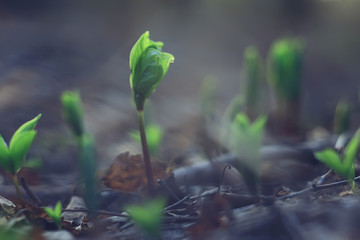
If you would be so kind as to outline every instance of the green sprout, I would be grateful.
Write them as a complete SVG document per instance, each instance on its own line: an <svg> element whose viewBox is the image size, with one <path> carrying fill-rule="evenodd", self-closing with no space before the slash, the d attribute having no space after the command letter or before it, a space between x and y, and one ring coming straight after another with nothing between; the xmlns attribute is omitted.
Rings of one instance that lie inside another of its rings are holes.
<svg viewBox="0 0 360 240"><path fill-rule="evenodd" d="M225 144L236 156L238 160L238 165L237 167L242 175L250 193L256 195L258 192L258 188L260 176L260 152L259 152L262 142L264 131L264 129L267 119L265 116L261 116L256 119L252 124L248 117L243 113L238 113L235 117L229 128L229 133L228 140Z"/></svg>
<svg viewBox="0 0 360 240"><path fill-rule="evenodd" d="M244 54L244 66L246 85L245 90L246 90L245 94L245 98L246 112L251 116L259 114L260 110L259 109L259 100L261 97L261 92L260 92L264 77L263 74L263 63L260 55L257 49L252 46L250 46L245 49Z"/></svg>
<svg viewBox="0 0 360 240"><path fill-rule="evenodd" d="M324 163L329 167L336 173L349 181L351 186L354 188L355 184L354 182L355 174L355 166L354 166L359 145L360 141L360 129L358 129L354 136L344 150L343 154L338 152L333 149L326 149L322 151L315 152L315 157L319 160Z"/></svg>
<svg viewBox="0 0 360 240"><path fill-rule="evenodd" d="M67 91L66 91L62 93L61 98L61 102L64 110L63 113L64 117L67 122L73 133L76 137L81 138L84 132L83 115L83 109L79 92Z"/></svg>
<svg viewBox="0 0 360 240"><path fill-rule="evenodd" d="M335 112L334 123L334 133L337 134L341 134L349 130L350 124L350 107L348 103L344 100L340 100L336 106Z"/></svg>
<svg viewBox="0 0 360 240"><path fill-rule="evenodd" d="M44 210L56 225L59 228L57 229L61 229L61 223L62 205L60 201L59 201L54 208L55 209L47 208L49 207L44 207Z"/></svg>
<svg viewBox="0 0 360 240"><path fill-rule="evenodd" d="M41 116L41 113L33 119L25 123L17 129L17 131L13 135L8 146L2 136L0 134L0 166L7 172L12 176L12 180L17 192L19 199L23 199L19 187L17 178L17 174L22 167L25 161L28 152L34 140L37 133L34 129Z"/></svg>
<svg viewBox="0 0 360 240"><path fill-rule="evenodd" d="M130 53L130 59L129 63L131 71L130 80L130 85L133 93L133 97L138 114L140 135L143 152L145 168L150 193L154 193L154 179L153 177L149 151L146 137L146 133L144 123L144 112L143 114L145 100L150 97L164 77L168 70L170 65L174 60L173 55L161 51L163 44L162 42L153 42L149 37L149 32L147 31L140 37L133 47Z"/></svg>
<svg viewBox="0 0 360 240"><path fill-rule="evenodd" d="M90 211L90 213L94 213L97 208L96 183L96 167L95 146L95 142L93 136L85 131L84 123L83 118L83 110L81 98L79 92L66 91L61 95L61 99L63 110L63 115L74 135L78 146L78 150L80 162L81 175L85 185L84 196L85 201Z"/></svg>
<svg viewBox="0 0 360 240"><path fill-rule="evenodd" d="M137 225L149 238L154 240L161 239L160 232L161 220L163 209L165 206L165 201L162 199L156 199L146 203L146 204L142 206L132 205L126 208L126 210Z"/></svg>
<svg viewBox="0 0 360 240"><path fill-rule="evenodd" d="M146 125L145 129L149 151L151 156L155 156L157 153L159 149L163 139L164 133L164 129L162 128L158 125L151 123ZM133 131L129 132L129 136L135 141L139 143L141 143L140 131Z"/></svg>
<svg viewBox="0 0 360 240"><path fill-rule="evenodd" d="M202 115L204 119L211 118L214 114L214 102L219 82L217 77L210 75L206 76L202 82L200 89L200 107Z"/></svg>
<svg viewBox="0 0 360 240"><path fill-rule="evenodd" d="M297 128L297 124L299 117L299 106L301 83L302 64L304 44L299 39L283 39L275 42L271 47L268 56L267 67L268 77L268 81L274 92L277 100L279 117L285 121L287 127L294 130Z"/></svg>

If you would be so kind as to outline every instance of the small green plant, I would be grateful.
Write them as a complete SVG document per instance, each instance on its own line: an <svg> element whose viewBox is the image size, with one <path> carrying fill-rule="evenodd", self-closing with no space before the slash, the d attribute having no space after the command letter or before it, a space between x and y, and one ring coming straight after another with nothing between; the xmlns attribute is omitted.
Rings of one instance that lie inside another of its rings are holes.
<svg viewBox="0 0 360 240"><path fill-rule="evenodd" d="M258 187L260 176L260 152L259 152L262 142L264 131L264 129L267 119L265 116L259 116L252 124L246 114L242 113L238 113L235 117L229 128L228 141L224 143L236 156L238 160L238 165L237 167L242 175L250 193L255 195L258 194Z"/></svg>
<svg viewBox="0 0 360 240"><path fill-rule="evenodd" d="M354 187L355 185L354 181L355 175L355 166L354 166L359 145L360 141L360 128L355 134L343 152L339 152L332 149L327 149L315 153L315 157L319 160L324 163L329 167L336 173L345 179L349 180L351 186Z"/></svg>
<svg viewBox="0 0 360 240"><path fill-rule="evenodd" d="M161 51L163 44L162 42L153 42L149 37L149 32L147 31L140 37L131 50L129 63L131 71L130 80L130 84L132 91L134 100L138 114L140 135L143 152L144 164L150 193L154 193L154 179L153 177L149 151L146 137L146 133L144 123L144 108L145 100L150 97L164 77L168 70L170 65L174 60L174 56L170 54Z"/></svg>
<svg viewBox="0 0 360 240"><path fill-rule="evenodd" d="M161 220L163 209L165 206L165 201L161 199L156 199L146 203L145 205L141 206L133 205L126 208L126 210L137 225L150 239L155 240L161 239L160 232Z"/></svg>
<svg viewBox="0 0 360 240"><path fill-rule="evenodd" d="M261 91L263 81L264 83L263 63L260 55L257 49L253 46L250 46L245 49L244 54L244 63L245 81L246 85L244 89L245 89L245 100L246 112L251 116L257 116L260 112L259 99L261 99Z"/></svg>
<svg viewBox="0 0 360 240"><path fill-rule="evenodd" d="M345 132L349 130L350 124L350 107L346 101L344 100L340 100L336 106L335 112L334 123L334 133L336 134L340 134Z"/></svg>
<svg viewBox="0 0 360 240"><path fill-rule="evenodd" d="M98 200L96 194L96 167L95 147L95 143L94 139L91 134L87 133L85 130L83 118L83 110L81 98L79 92L65 91L61 96L61 100L63 108L63 115L74 135L78 146L78 150L80 162L81 175L85 185L84 198L88 208L89 208L91 214L93 214L97 208Z"/></svg>
<svg viewBox="0 0 360 240"><path fill-rule="evenodd" d="M163 140L164 131L165 130L158 125L153 123L151 123L146 125L145 129L149 151L151 156L155 156L157 153ZM139 143L141 143L140 131L133 131L129 132L129 136L135 141Z"/></svg>
<svg viewBox="0 0 360 240"><path fill-rule="evenodd" d="M55 209L47 208L49 207L44 207L44 210L56 225L59 228L57 229L61 229L61 223L62 205L60 201L59 201L54 208Z"/></svg>
<svg viewBox="0 0 360 240"><path fill-rule="evenodd" d="M37 133L34 129L41 116L41 113L33 119L25 123L17 129L17 130L13 135L8 146L2 136L0 134L0 166L12 176L12 180L19 198L22 199L22 196L19 187L17 178L17 174L22 167L26 159L27 154L34 140Z"/></svg>
<svg viewBox="0 0 360 240"><path fill-rule="evenodd" d="M270 48L267 61L267 76L269 84L272 88L277 101L277 113L279 118L283 121L282 125L288 130L295 131L298 126L301 83L302 62L303 56L304 45L299 39L282 39L275 42Z"/></svg>

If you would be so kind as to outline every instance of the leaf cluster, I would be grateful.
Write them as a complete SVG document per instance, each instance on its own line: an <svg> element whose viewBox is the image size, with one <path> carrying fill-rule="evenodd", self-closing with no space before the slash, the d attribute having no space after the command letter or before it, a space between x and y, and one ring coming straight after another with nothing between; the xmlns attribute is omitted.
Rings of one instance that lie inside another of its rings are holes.
<svg viewBox="0 0 360 240"><path fill-rule="evenodd" d="M265 116L259 116L252 124L246 114L242 113L238 113L235 117L229 128L228 135L228 141L224 143L231 151L235 153L239 161L239 170L243 176L246 183L251 193L256 194L257 190L258 181L260 176L260 156L259 152L262 142L264 131L265 126L267 119Z"/></svg>
<svg viewBox="0 0 360 240"><path fill-rule="evenodd" d="M26 156L32 144L37 133L34 129L41 116L41 113L38 116L20 126L13 135L8 146L2 136L0 134L0 166L9 173L13 175L17 174L25 162Z"/></svg>
<svg viewBox="0 0 360 240"><path fill-rule="evenodd" d="M329 167L336 173L342 177L348 180L352 183L354 183L355 174L355 170L354 163L356 159L356 156L360 142L360 128L355 134L347 146L342 154L337 151L333 149L327 149L315 153L316 158L327 165Z"/></svg>
<svg viewBox="0 0 360 240"><path fill-rule="evenodd" d="M58 229L61 229L61 219L62 209L62 205L60 201L58 201L54 208L55 209L53 209L46 207L45 206L44 210L56 225L57 225Z"/></svg>
<svg viewBox="0 0 360 240"><path fill-rule="evenodd" d="M130 53L130 58L129 63L131 71L130 80L130 85L132 90L135 103L138 111L143 110L145 101L155 90L164 77L168 70L170 65L170 63L174 62L174 56L168 53L162 52L163 43L150 40L148 31L146 31L138 40L133 47Z"/></svg>

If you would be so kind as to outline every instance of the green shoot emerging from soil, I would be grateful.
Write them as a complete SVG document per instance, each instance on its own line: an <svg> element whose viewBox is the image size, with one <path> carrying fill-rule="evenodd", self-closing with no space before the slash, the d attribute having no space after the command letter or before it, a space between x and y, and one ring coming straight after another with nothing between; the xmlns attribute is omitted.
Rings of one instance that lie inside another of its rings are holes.
<svg viewBox="0 0 360 240"><path fill-rule="evenodd" d="M340 100L336 106L334 120L334 133L336 134L340 134L345 132L348 131L350 124L350 107L348 104L345 100Z"/></svg>
<svg viewBox="0 0 360 240"><path fill-rule="evenodd" d="M134 101L138 112L139 126L140 136L142 145L145 170L148 182L149 192L154 193L154 181L153 177L149 151L146 137L146 133L144 123L144 112L143 114L145 100L150 97L164 77L168 70L170 65L174 60L173 55L161 51L163 44L162 42L153 42L149 37L149 32L147 31L138 40L133 47L130 53L130 67L131 71L130 80L130 84L133 94Z"/></svg>
<svg viewBox="0 0 360 240"><path fill-rule="evenodd" d="M154 240L161 239L160 234L160 229L162 213L163 209L165 205L165 201L161 199L156 199L146 203L146 204L142 206L138 206L134 205L127 207L126 210L137 225L149 238Z"/></svg>
<svg viewBox="0 0 360 240"><path fill-rule="evenodd" d="M12 180L16 189L17 194L20 199L22 199L21 192L20 192L17 178L17 174L22 167L25 161L28 152L34 140L37 133L34 129L41 116L41 113L33 119L23 124L13 135L8 146L0 134L0 166L12 176Z"/></svg>
<svg viewBox="0 0 360 240"><path fill-rule="evenodd" d="M272 46L269 51L267 63L267 74L268 81L274 92L277 102L277 112L278 116L284 124L286 129L292 131L296 131L298 126L300 97L302 62L304 45L299 39L283 39L275 42Z"/></svg>
<svg viewBox="0 0 360 240"><path fill-rule="evenodd" d="M259 99L262 97L260 92L264 77L263 74L263 65L261 57L257 49L252 46L250 46L245 49L244 56L244 66L246 85L245 99L246 111L250 116L250 117L258 115L260 112L259 107Z"/></svg>
<svg viewBox="0 0 360 240"><path fill-rule="evenodd" d="M85 130L83 118L83 110L81 98L78 92L65 91L61 96L61 100L63 108L63 114L66 121L75 136L78 147L78 151L79 155L81 173L85 186L84 198L87 205L91 213L95 212L97 207L96 186L96 167L95 146L94 139L91 134L87 133Z"/></svg>
<svg viewBox="0 0 360 240"><path fill-rule="evenodd" d="M315 153L316 158L327 165L329 167L336 173L345 179L349 180L351 186L354 187L355 170L355 166L354 166L359 145L360 141L360 128L355 134L345 149L343 154L336 151L332 149L326 149L322 151Z"/></svg>
<svg viewBox="0 0 360 240"><path fill-rule="evenodd" d="M61 100L63 108L63 114L66 121L71 129L73 133L77 138L81 138L84 132L83 119L83 110L81 102L80 94L78 92L66 91L61 95Z"/></svg>
<svg viewBox="0 0 360 240"><path fill-rule="evenodd" d="M160 127L160 126L153 123L151 123L146 125L145 129L147 140L149 151L151 156L155 156L157 154L163 139L164 131L164 129ZM139 143L141 143L140 131L133 131L129 132L129 136L135 141Z"/></svg>
<svg viewBox="0 0 360 240"><path fill-rule="evenodd" d="M244 180L248 187L250 193L256 195L258 192L258 188L260 173L260 156L259 152L262 142L263 135L264 129L267 119L265 116L259 116L252 124L244 113L238 113L235 117L233 121L230 126L230 132L229 141L227 144L230 150L235 153L239 161L238 168L244 179Z"/></svg>
<svg viewBox="0 0 360 240"><path fill-rule="evenodd" d="M47 208L49 207L44 207L44 210L56 225L57 225L58 229L61 229L61 223L62 205L60 201L59 201L54 208L55 209Z"/></svg>

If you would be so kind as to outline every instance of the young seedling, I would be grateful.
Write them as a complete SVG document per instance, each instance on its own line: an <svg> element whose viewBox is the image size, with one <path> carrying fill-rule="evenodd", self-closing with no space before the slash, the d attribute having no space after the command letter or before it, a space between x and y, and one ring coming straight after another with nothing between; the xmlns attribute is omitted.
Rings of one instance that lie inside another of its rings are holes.
<svg viewBox="0 0 360 240"><path fill-rule="evenodd" d="M315 153L315 157L319 160L324 163L329 167L336 173L349 181L350 185L354 188L355 184L354 180L355 176L355 167L354 165L356 160L356 156L358 149L360 141L360 128L355 134L349 143L344 150L343 154L338 152L333 149L327 149Z"/></svg>
<svg viewBox="0 0 360 240"><path fill-rule="evenodd" d="M0 134L0 166L7 172L12 176L12 180L15 187L19 199L23 199L19 187L17 178L17 174L20 170L25 162L26 156L34 140L37 133L34 129L41 116L41 113L33 119L25 123L17 129L17 130L13 135L8 146Z"/></svg>
<svg viewBox="0 0 360 240"><path fill-rule="evenodd" d="M275 42L271 47L269 51L267 63L267 69L268 81L275 94L278 106L277 107L278 111L277 113L287 131L295 131L298 127L300 97L302 62L304 45L299 39L283 39Z"/></svg>
<svg viewBox="0 0 360 240"><path fill-rule="evenodd" d="M155 156L157 154L163 139L164 131L164 129L160 127L160 126L153 123L151 123L146 125L145 129L147 140L149 151L151 156ZM139 143L141 143L140 131L133 131L129 132L129 136L135 141Z"/></svg>
<svg viewBox="0 0 360 240"><path fill-rule="evenodd" d="M257 116L260 112L259 100L261 99L261 90L264 78L263 67L263 63L260 55L257 49L254 46L250 46L245 49L244 54L244 63L245 81L246 85L244 89L246 90L244 96L245 94L245 104L247 113L250 117Z"/></svg>
<svg viewBox="0 0 360 240"><path fill-rule="evenodd" d="M260 176L260 156L259 152L262 142L263 135L264 129L267 119L265 116L261 116L256 119L252 124L248 117L243 113L238 113L235 117L229 128L230 129L228 142L225 142L225 146L226 146L236 155L239 162L237 167L242 175L250 193L255 195L258 194L258 187Z"/></svg>
<svg viewBox="0 0 360 240"><path fill-rule="evenodd" d="M344 100L340 100L336 106L335 112L334 123L334 133L337 134L341 134L349 130L350 122L350 107L346 101Z"/></svg>
<svg viewBox="0 0 360 240"><path fill-rule="evenodd" d="M61 229L61 223L62 205L60 201L59 201L54 208L55 209L47 208L49 207L44 207L44 210L56 225L59 228L57 229Z"/></svg>
<svg viewBox="0 0 360 240"><path fill-rule="evenodd" d="M146 137L146 133L144 123L144 108L145 100L150 97L164 77L168 70L170 65L174 60L174 56L170 54L161 51L163 44L162 42L153 42L149 37L149 32L147 31L140 37L131 50L129 63L131 71L130 80L130 84L132 91L134 100L138 114L140 136L142 145L145 170L147 178L149 190L150 194L154 192L154 179L153 177L149 151Z"/></svg>
<svg viewBox="0 0 360 240"><path fill-rule="evenodd" d="M126 210L137 225L147 236L149 239L156 240L161 239L160 230L162 213L165 206L165 201L161 199L156 199L146 203L145 205L141 206L133 205L126 208Z"/></svg>
<svg viewBox="0 0 360 240"><path fill-rule="evenodd" d="M97 208L98 200L96 194L96 166L95 147L95 143L94 139L91 134L87 133L85 130L83 118L83 110L81 98L78 92L65 91L61 96L61 100L63 109L63 115L74 135L78 146L81 174L85 187L84 198L88 208L89 208L91 214L94 213Z"/></svg>

